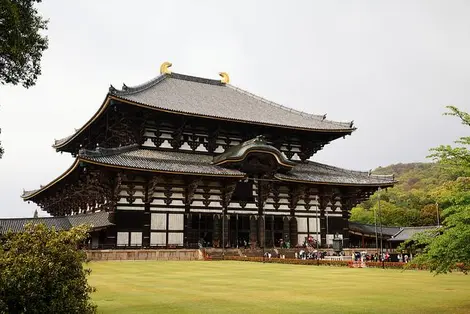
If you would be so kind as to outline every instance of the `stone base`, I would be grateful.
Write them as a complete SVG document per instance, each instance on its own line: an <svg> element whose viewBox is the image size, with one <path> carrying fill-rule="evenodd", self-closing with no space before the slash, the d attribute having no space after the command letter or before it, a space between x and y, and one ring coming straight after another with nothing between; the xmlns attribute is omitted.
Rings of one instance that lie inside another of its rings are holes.
<svg viewBox="0 0 470 314"><path fill-rule="evenodd" d="M202 260L202 255L199 250L182 249L178 249L170 250L164 249L166 250L90 250L86 251L87 256L88 260L96 261L111 260L186 260L184 261L193 260Z"/></svg>

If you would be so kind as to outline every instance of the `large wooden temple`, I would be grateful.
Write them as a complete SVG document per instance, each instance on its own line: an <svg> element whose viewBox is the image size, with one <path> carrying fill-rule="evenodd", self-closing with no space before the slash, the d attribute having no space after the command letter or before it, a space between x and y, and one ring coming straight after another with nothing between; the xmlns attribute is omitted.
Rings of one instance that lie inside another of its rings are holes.
<svg viewBox="0 0 470 314"><path fill-rule="evenodd" d="M348 219L352 208L377 190L394 184L394 177L372 175L368 172L351 171L308 160L318 151L333 140L350 135L355 129L352 122L338 122L327 120L325 115L313 115L282 106L230 85L228 74L220 73L221 81L173 73L168 68L172 65L166 62L160 68L161 76L136 87L123 86L120 91L111 86L101 106L88 122L72 135L57 141L53 146L57 151L70 153L75 159L71 167L55 180L37 190L25 191L22 196L25 201L32 201L53 216L85 215L106 212L111 223L92 234L93 247L109 248L120 247L150 248L167 247L196 247L201 243L214 247L234 247L247 243L253 247L277 247L283 241L295 246L304 242L307 237L314 238L322 247L331 244L334 234L342 237L344 246L348 247Z"/></svg>

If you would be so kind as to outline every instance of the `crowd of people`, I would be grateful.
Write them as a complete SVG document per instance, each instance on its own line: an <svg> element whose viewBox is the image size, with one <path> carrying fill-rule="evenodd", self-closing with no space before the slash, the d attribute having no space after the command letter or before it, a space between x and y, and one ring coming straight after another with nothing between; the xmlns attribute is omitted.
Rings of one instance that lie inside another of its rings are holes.
<svg viewBox="0 0 470 314"><path fill-rule="evenodd" d="M395 254L391 255L389 252L385 252L381 254L376 253L374 254L364 254L363 259L364 261L369 262L403 262L407 263L410 261L410 257L406 254L403 255L399 253L400 254ZM360 261L362 260L362 256L361 252L354 252L353 255L353 259L356 261Z"/></svg>

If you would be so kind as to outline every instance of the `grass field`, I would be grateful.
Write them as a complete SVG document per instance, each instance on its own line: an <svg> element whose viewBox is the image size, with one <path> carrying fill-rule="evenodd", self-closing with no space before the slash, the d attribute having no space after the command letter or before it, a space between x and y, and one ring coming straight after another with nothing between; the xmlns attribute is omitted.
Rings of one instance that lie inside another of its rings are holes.
<svg viewBox="0 0 470 314"><path fill-rule="evenodd" d="M129 261L125 262L94 262L89 265L93 272L88 281L98 289L93 295L93 299L97 305L99 313L470 313L470 277L459 273L435 276L425 271L408 271L373 269L354 269L338 267L290 265L224 261L200 262L202 261L186 262Z"/></svg>

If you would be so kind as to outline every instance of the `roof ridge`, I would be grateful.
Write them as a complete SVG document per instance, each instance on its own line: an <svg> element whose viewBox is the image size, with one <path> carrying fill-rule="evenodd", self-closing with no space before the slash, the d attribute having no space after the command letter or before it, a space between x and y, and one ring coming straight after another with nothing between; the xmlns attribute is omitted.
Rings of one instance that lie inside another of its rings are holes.
<svg viewBox="0 0 470 314"><path fill-rule="evenodd" d="M154 86L162 81L167 77L170 75L168 74L162 74L148 81L138 85L132 86L133 87L127 86L124 82L121 90L117 89L112 85L110 85L109 89L109 93L116 96L121 96L130 95L144 90Z"/></svg>
<svg viewBox="0 0 470 314"><path fill-rule="evenodd" d="M270 105L289 112L297 114L301 116L306 117L333 124L343 126L350 126L352 129L352 122L342 122L338 121L326 120L326 114L322 115L313 114L285 106L275 102L268 100L267 99L252 93L245 90L236 86L230 84L226 84L226 86L235 90L239 92L254 98Z"/></svg>
<svg viewBox="0 0 470 314"><path fill-rule="evenodd" d="M194 76L174 72L170 73L166 73L158 76L144 83L134 86L127 86L124 82L121 90L117 89L111 84L109 88L109 93L116 96L124 96L129 95L143 91L156 85L162 81L167 78L172 78L181 80L190 81L206 84L215 85L221 85L219 86L227 85L218 80L211 79L200 77Z"/></svg>
<svg viewBox="0 0 470 314"><path fill-rule="evenodd" d="M169 77L181 80L191 81L206 84L223 86L227 86L229 84L223 83L219 80L212 79L195 76L173 72L169 74Z"/></svg>

